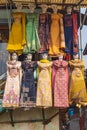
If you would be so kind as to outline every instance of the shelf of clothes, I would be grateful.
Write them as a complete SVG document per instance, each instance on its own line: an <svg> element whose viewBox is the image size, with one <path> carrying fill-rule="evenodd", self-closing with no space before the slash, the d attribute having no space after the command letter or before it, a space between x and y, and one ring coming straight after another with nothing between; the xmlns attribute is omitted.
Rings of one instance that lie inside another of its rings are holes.
<svg viewBox="0 0 87 130"><path fill-rule="evenodd" d="M43 4L44 5L40 5L42 12L38 13L36 13L34 12L36 7L35 6L34 4L29 4L29 13L25 13L22 11L21 13L21 10L17 9L18 11L12 13L13 22L11 27L7 49L10 52L17 51L19 55L23 54L34 53L42 53L45 51L47 51L50 56L56 56L60 53L65 53L66 55L66 59L70 60L71 59L73 54L77 54L79 50L78 36L78 19L77 21L78 14L71 8L73 7L67 7L66 12L64 15L60 13L57 13L58 9L57 5L51 5L51 9L53 10L53 13L49 12L47 12L48 6Z"/></svg>

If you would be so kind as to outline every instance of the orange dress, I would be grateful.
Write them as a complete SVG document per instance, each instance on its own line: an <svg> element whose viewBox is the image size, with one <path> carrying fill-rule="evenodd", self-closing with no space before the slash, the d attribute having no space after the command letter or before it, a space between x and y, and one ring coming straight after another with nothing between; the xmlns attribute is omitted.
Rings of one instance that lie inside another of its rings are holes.
<svg viewBox="0 0 87 130"><path fill-rule="evenodd" d="M65 44L64 33L63 24L63 20L61 14L52 14L51 17L52 23L51 24L50 37L51 41L49 49L49 55L56 55L60 53L61 52L60 49L65 48Z"/></svg>

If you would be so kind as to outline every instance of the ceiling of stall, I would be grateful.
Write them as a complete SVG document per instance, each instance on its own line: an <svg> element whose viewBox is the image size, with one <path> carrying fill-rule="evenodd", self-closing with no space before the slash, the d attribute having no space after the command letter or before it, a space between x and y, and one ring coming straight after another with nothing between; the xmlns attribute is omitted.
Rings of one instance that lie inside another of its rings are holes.
<svg viewBox="0 0 87 130"><path fill-rule="evenodd" d="M12 4L16 4L14 3L19 2L25 5L29 4L31 2L38 4L36 5L46 3L50 5L51 4L58 4L58 6L69 5L69 4L72 5L79 5L79 3L81 3L81 7L87 7L87 0L0 0L0 6L1 6L12 3Z"/></svg>

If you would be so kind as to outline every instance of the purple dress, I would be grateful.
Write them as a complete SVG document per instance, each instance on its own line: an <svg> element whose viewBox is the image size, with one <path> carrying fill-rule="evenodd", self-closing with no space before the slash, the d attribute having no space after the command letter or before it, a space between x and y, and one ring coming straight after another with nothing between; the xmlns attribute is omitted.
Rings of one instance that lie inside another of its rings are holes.
<svg viewBox="0 0 87 130"><path fill-rule="evenodd" d="M50 37L50 23L51 19L50 21L51 17L50 14L45 13L41 13L43 14L40 14L39 19L39 28L38 33L40 41L41 47L39 51L39 52L43 52L48 50L49 48L49 44L50 40L49 42L50 38L49 35Z"/></svg>

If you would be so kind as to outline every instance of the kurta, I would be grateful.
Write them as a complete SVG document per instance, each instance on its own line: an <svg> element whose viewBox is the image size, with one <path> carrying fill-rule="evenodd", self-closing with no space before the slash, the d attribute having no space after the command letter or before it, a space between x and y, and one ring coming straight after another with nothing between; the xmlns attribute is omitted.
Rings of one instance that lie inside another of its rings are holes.
<svg viewBox="0 0 87 130"><path fill-rule="evenodd" d="M41 107L51 107L52 105L52 94L51 79L51 70L52 62L51 62L47 60L40 60L42 61L38 62L39 72L38 80L37 89L37 95L36 102L36 106Z"/></svg>
<svg viewBox="0 0 87 130"><path fill-rule="evenodd" d="M40 43L38 35L38 29L39 15L38 14L30 13L32 14L27 14L27 18L26 31L26 39L27 43L24 48L23 53L25 54L30 53L34 53L38 51L40 47Z"/></svg>
<svg viewBox="0 0 87 130"><path fill-rule="evenodd" d="M51 25L50 34L50 38L49 53L51 55L58 55L61 51L61 50L65 48L65 41L64 36L63 21L62 16L59 14L52 14L51 17Z"/></svg>
<svg viewBox="0 0 87 130"><path fill-rule="evenodd" d="M19 107L19 101L20 93L21 79L21 62L17 61L16 63L12 63L10 60L8 63L7 61L7 76L5 88L3 99L3 107Z"/></svg>
<svg viewBox="0 0 87 130"><path fill-rule="evenodd" d="M68 107L69 106L68 101L68 63L65 61L64 60L60 61L57 60L53 62L52 78L52 83L54 91L54 106L57 107Z"/></svg>
<svg viewBox="0 0 87 130"><path fill-rule="evenodd" d="M74 99L77 99L81 101L84 101L86 94L86 89L84 77L84 61L76 60L72 60L68 63L70 64L71 74L70 88L69 93L69 99L71 103Z"/></svg>
<svg viewBox="0 0 87 130"><path fill-rule="evenodd" d="M37 67L37 63L33 61L27 62L29 61L24 61L22 64L23 73L22 80L21 94L20 99L20 106L22 107L26 107L24 108L29 107L35 107L36 105L36 91L34 77L34 72Z"/></svg>
<svg viewBox="0 0 87 130"><path fill-rule="evenodd" d="M25 34L25 15L26 17L25 13L21 13L17 12L12 14L14 21L11 28L9 39L7 49L9 52L17 51L19 53L17 54L22 54L22 50L23 50L25 43L26 45Z"/></svg>
<svg viewBox="0 0 87 130"><path fill-rule="evenodd" d="M38 33L40 41L41 47L39 51L40 52L48 51L49 47L50 39L50 28L51 16L50 18L51 15L46 13L42 13L41 15L40 13L39 20L39 24Z"/></svg>
<svg viewBox="0 0 87 130"><path fill-rule="evenodd" d="M74 14L66 14L64 17L64 27L65 39L66 47L65 52L68 54L72 54L70 55L74 54L77 54L79 50L78 47L78 33L77 18L77 14L73 13Z"/></svg>

